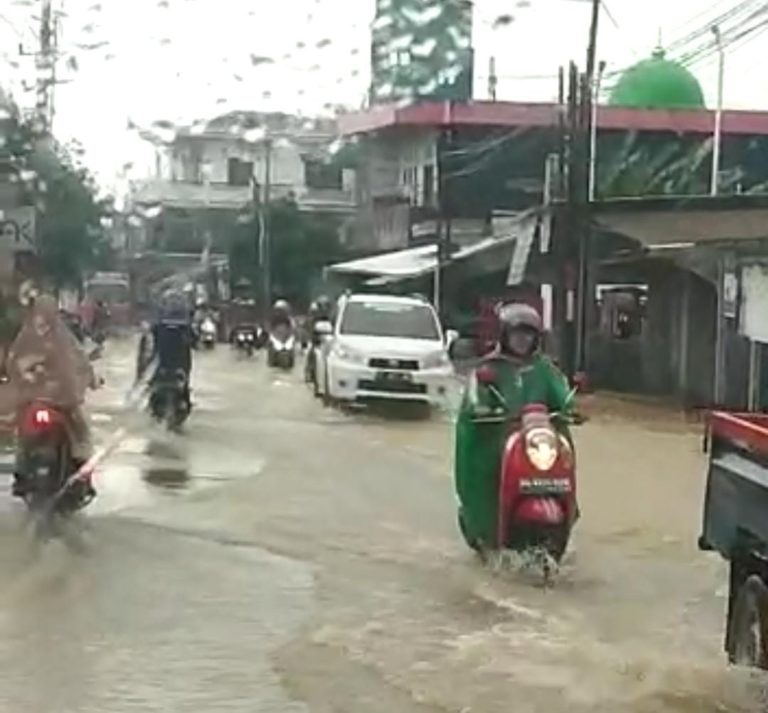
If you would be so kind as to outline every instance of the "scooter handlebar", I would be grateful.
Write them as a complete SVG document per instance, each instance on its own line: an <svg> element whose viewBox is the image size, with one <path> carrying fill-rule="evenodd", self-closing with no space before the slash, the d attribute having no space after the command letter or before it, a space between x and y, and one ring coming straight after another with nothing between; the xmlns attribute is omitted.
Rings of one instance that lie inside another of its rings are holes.
<svg viewBox="0 0 768 713"><path fill-rule="evenodd" d="M488 414L486 415L478 415L472 418L472 423L521 423L521 416L512 416L508 414ZM548 414L551 421L557 420L572 425L581 425L588 422L589 418L583 414L575 413L552 412Z"/></svg>

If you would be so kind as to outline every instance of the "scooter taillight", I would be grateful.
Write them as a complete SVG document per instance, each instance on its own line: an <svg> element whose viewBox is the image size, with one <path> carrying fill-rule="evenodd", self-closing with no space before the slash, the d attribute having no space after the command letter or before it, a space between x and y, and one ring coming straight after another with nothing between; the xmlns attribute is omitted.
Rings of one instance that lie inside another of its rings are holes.
<svg viewBox="0 0 768 713"><path fill-rule="evenodd" d="M20 431L25 435L31 435L45 431L57 425L61 421L60 416L56 410L44 405L33 405L25 411L20 426Z"/></svg>

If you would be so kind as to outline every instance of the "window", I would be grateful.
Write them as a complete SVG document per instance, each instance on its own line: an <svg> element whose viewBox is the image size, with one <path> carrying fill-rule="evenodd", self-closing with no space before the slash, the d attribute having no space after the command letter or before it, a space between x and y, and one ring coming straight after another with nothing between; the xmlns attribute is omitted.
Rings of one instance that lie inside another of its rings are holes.
<svg viewBox="0 0 768 713"><path fill-rule="evenodd" d="M232 157L228 159L227 168L227 184L234 186L249 186L253 174L253 161L243 161L236 157Z"/></svg>
<svg viewBox="0 0 768 713"><path fill-rule="evenodd" d="M341 334L433 340L440 340L440 332L434 311L429 306L403 303L367 301L349 303L344 310L340 330Z"/></svg>
<svg viewBox="0 0 768 713"><path fill-rule="evenodd" d="M423 167L422 202L424 206L432 206L435 198L434 191L434 181L435 173L433 165L428 165Z"/></svg>
<svg viewBox="0 0 768 713"><path fill-rule="evenodd" d="M314 189L330 189L341 190L343 187L343 171L340 167L332 163L326 163L322 161L313 159L304 159L305 184L307 188Z"/></svg>

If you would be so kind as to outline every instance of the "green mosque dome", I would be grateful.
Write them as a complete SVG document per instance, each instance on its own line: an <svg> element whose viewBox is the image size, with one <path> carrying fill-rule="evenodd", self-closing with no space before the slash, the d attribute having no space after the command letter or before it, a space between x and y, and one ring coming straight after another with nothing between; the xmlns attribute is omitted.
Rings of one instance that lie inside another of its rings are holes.
<svg viewBox="0 0 768 713"><path fill-rule="evenodd" d="M701 109L705 107L703 92L699 83L695 76L679 63L666 59L664 49L658 48L649 59L644 60L626 70L615 85L611 92L609 101L610 105L636 108L657 109Z"/></svg>

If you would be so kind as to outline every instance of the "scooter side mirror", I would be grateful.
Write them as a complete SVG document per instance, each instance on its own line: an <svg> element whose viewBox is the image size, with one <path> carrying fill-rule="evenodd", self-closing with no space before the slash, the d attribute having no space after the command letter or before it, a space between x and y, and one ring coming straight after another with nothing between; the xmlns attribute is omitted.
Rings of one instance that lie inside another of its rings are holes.
<svg viewBox="0 0 768 713"><path fill-rule="evenodd" d="M478 383L487 386L492 385L496 383L496 371L490 364L484 364L477 368L476 372L475 372Z"/></svg>
<svg viewBox="0 0 768 713"><path fill-rule="evenodd" d="M588 393L590 390L590 386L588 377L585 372L578 372L573 375L572 380L572 385L574 390L579 393Z"/></svg>

